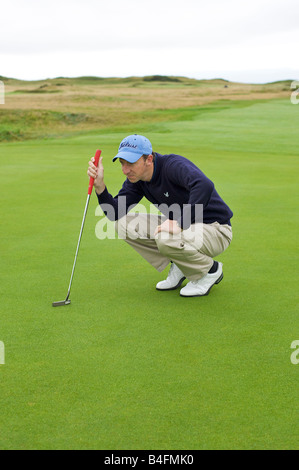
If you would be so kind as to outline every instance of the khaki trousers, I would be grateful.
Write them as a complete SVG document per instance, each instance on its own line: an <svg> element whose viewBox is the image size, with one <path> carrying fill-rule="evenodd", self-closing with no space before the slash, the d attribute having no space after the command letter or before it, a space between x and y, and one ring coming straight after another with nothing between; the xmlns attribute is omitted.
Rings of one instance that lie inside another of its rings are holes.
<svg viewBox="0 0 299 470"><path fill-rule="evenodd" d="M209 272L213 264L213 258L217 256L226 250L232 241L232 228L228 225L221 225L217 222L210 224L197 223L192 225L187 229L176 235L169 234L164 231L154 237L155 228L162 223L166 218L162 216L154 214L141 214L140 213L127 215L116 222L116 228L119 238L123 239L143 257L147 261L160 272L164 270L171 261L175 263L181 270L189 281L195 281L200 279Z"/></svg>

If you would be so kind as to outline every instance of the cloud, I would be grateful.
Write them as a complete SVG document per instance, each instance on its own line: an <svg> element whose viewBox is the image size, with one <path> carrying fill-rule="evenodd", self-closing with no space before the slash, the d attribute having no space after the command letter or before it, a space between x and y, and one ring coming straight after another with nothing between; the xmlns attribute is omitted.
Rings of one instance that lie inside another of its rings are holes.
<svg viewBox="0 0 299 470"><path fill-rule="evenodd" d="M145 4L139 0L59 0L46 1L34 0L11 0L4 5L4 20L0 33L0 73L8 76L7 70L16 70L19 63L19 78L24 72L44 76L63 75L74 76L75 70L78 75L94 74L103 76L112 75L124 76L157 73L165 73L178 75L201 74L206 70L224 72L228 70L258 70L264 67L269 69L294 67L294 48L298 38L297 18L294 13L297 9L297 0L252 0L246 3L235 0L183 0L153 0Z"/></svg>
<svg viewBox="0 0 299 470"><path fill-rule="evenodd" d="M34 0L11 0L5 5L6 19L0 31L0 52L5 53L32 53L65 50L72 51L107 50L123 48L153 48L166 47L170 48L185 47L222 48L236 43L240 44L253 38L262 38L270 34L297 29L296 15L293 14L294 0L272 1L266 0L252 1L247 3L231 0L225 2L218 0L203 1L199 0L172 1L166 0L152 0L148 5L136 0L120 1L69 0L45 2Z"/></svg>

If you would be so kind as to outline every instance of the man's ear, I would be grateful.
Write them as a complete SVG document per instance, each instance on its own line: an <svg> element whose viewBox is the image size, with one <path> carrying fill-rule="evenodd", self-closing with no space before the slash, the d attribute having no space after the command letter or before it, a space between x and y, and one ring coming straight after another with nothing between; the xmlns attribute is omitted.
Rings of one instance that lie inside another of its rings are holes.
<svg viewBox="0 0 299 470"><path fill-rule="evenodd" d="M149 155L148 156L146 162L150 164L153 163L153 155L151 154Z"/></svg>

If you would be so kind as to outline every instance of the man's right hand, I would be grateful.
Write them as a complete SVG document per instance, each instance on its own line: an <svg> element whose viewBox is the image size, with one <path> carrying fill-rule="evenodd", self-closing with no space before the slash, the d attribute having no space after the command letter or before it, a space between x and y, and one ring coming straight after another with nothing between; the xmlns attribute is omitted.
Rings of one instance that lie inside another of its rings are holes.
<svg viewBox="0 0 299 470"><path fill-rule="evenodd" d="M97 168L94 164L95 159L93 156L89 162L89 167L87 173L89 177L90 178L94 178L94 187L97 194L101 194L105 189L106 187L104 181L104 169L102 161L103 161L103 157L100 157L98 166Z"/></svg>

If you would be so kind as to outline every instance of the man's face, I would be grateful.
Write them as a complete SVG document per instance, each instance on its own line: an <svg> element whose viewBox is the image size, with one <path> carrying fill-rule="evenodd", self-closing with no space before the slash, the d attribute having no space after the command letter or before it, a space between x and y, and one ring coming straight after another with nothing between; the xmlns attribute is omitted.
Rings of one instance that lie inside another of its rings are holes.
<svg viewBox="0 0 299 470"><path fill-rule="evenodd" d="M135 183L139 181L148 181L151 179L152 175L151 169L149 165L150 164L149 157L146 161L142 156L138 161L134 163L130 163L123 159L119 159L121 164L123 173L128 179L131 183Z"/></svg>

